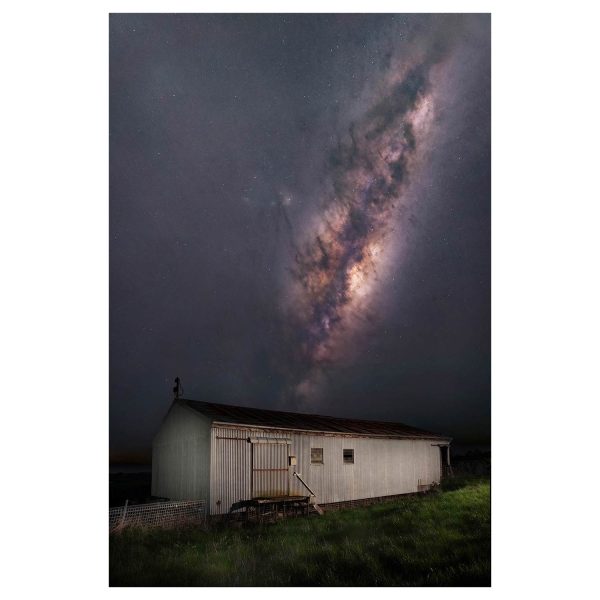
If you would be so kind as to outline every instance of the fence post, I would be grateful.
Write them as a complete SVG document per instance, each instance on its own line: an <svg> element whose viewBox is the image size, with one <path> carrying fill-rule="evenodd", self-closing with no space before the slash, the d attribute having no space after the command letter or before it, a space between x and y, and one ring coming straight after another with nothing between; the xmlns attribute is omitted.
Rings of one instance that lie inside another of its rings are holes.
<svg viewBox="0 0 600 600"><path fill-rule="evenodd" d="M126 499L121 520L121 527L124 527L125 523L126 514L127 514L128 503L128 499Z"/></svg>

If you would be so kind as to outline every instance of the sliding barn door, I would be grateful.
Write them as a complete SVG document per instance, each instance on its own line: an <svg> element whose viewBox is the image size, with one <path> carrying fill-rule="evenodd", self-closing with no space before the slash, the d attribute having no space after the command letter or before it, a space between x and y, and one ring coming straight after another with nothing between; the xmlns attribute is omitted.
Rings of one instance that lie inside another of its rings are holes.
<svg viewBox="0 0 600 600"><path fill-rule="evenodd" d="M251 440L252 446L252 498L284 496L289 495L289 448L290 440L271 438L256 438Z"/></svg>

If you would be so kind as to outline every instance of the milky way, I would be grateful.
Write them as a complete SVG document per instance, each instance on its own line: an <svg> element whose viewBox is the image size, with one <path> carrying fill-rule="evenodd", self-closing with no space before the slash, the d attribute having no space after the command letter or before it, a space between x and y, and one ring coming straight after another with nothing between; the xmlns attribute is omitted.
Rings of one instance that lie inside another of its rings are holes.
<svg viewBox="0 0 600 600"><path fill-rule="evenodd" d="M378 272L386 259L390 259L390 251L401 232L395 231L398 216L406 205L404 197L412 178L417 176L428 145L435 111L433 71L445 58L445 47L435 38L426 48L411 59L393 62L384 76L383 91L358 121L350 124L346 136L331 153L329 162L331 189L303 244L296 248L294 265L291 270L293 277L292 305L288 312L297 344L296 361L299 375L293 383L292 396L308 402L315 392L324 369L342 355L354 329L362 327L370 313L369 302L374 287L378 285Z"/></svg>

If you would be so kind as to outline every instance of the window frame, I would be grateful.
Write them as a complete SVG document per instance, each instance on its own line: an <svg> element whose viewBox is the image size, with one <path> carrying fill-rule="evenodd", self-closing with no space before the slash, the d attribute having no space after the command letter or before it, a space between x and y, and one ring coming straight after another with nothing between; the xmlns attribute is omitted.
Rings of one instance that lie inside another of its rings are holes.
<svg viewBox="0 0 600 600"><path fill-rule="evenodd" d="M343 451L342 455L343 459L343 464L355 464L355 458L354 449L352 448L344 448ZM351 460L347 460L346 455L347 451L351 453Z"/></svg>
<svg viewBox="0 0 600 600"><path fill-rule="evenodd" d="M324 464L324 451L323 447L311 447L310 462L311 465L316 464L316 465L320 465ZM313 460L313 450L320 450L320 460Z"/></svg>

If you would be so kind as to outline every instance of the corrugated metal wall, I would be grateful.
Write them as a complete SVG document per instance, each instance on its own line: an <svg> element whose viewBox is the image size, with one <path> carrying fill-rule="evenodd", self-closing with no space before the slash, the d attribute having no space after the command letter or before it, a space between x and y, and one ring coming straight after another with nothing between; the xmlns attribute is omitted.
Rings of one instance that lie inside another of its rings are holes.
<svg viewBox="0 0 600 600"><path fill-rule="evenodd" d="M344 501L414 492L418 491L419 480L423 483L440 482L440 455L439 448L431 445L433 441L423 440L402 440L330 436L296 435L293 439L292 454L297 451L298 461L298 471L317 496L317 502L323 503ZM310 447L323 447L323 464L311 464L310 459ZM354 449L354 464L346 464L343 460L343 449ZM293 490L299 492L302 488L301 484L295 479Z"/></svg>
<svg viewBox="0 0 600 600"><path fill-rule="evenodd" d="M226 428L213 427L211 433L210 501L210 514L223 514L228 512L232 504L240 500L251 499L251 456L250 445L247 440L249 431Z"/></svg>
<svg viewBox="0 0 600 600"><path fill-rule="evenodd" d="M210 514L226 513L234 502L247 499L257 495L252 493L252 444L247 441L249 437L271 437L283 440L290 439L289 454L298 457L295 469L315 492L319 503L337 502L406 493L417 492L419 483L440 482L440 451L433 440L403 440L350 437L332 435L293 433L283 430L213 426L211 446L211 485ZM294 467L288 467L289 494L306 495L306 490L293 475ZM310 464L310 447L323 448L323 464ZM344 464L343 459L343 449L354 449L354 464Z"/></svg>
<svg viewBox="0 0 600 600"><path fill-rule="evenodd" d="M204 417L184 406L174 404L153 441L152 454L152 479L151 492L153 496L168 498L174 500L203 500L208 503L210 474L210 421Z"/></svg>

